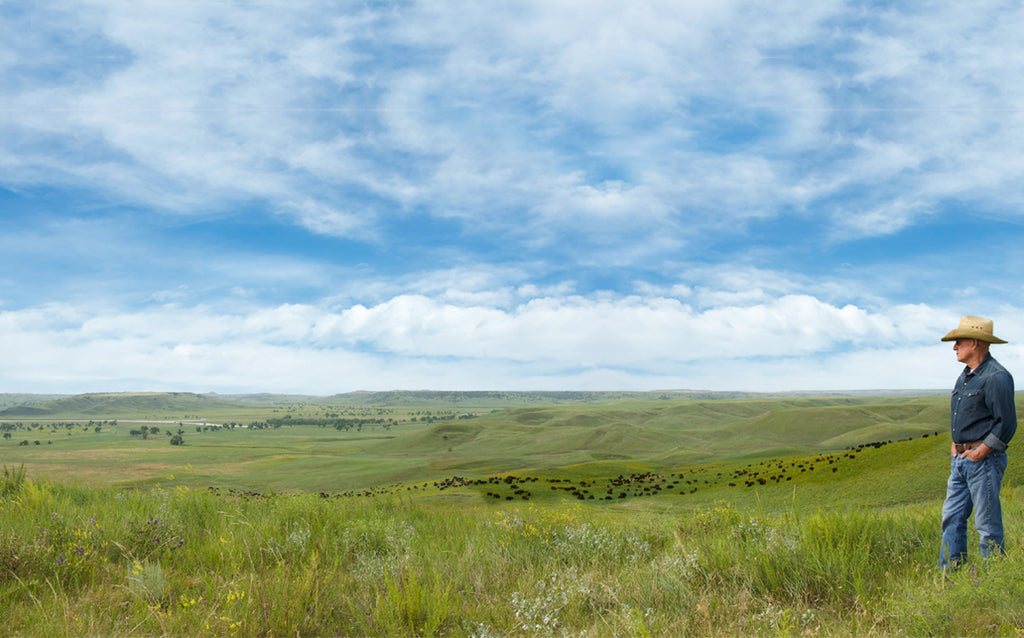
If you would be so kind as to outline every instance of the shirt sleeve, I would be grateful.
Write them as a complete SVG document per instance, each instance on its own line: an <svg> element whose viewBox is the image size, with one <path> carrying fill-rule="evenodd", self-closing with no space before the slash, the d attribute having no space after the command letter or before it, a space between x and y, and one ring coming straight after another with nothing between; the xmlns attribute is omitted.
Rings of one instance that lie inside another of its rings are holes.
<svg viewBox="0 0 1024 638"><path fill-rule="evenodd" d="M991 410L993 418L992 427L990 431L983 440L985 444L994 449L1000 451L1004 451L1015 433L1017 425L1013 380L1009 373L1002 371L991 376L985 384L985 398Z"/></svg>

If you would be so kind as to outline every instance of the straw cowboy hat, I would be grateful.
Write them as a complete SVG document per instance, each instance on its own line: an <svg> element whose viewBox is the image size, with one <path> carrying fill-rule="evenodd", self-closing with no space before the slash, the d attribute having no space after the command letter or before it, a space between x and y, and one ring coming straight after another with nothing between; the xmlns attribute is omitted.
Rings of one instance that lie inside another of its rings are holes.
<svg viewBox="0 0 1024 638"><path fill-rule="evenodd" d="M957 339L974 339L993 344L1005 344L1007 341L995 337L993 333L993 321L987 318L967 315L962 317L958 328L951 331L941 338L941 341L953 341Z"/></svg>

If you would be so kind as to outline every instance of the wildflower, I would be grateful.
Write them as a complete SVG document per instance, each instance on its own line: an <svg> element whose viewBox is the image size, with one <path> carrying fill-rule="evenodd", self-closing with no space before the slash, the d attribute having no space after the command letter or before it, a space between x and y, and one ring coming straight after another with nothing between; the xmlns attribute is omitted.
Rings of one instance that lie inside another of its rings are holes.
<svg viewBox="0 0 1024 638"><path fill-rule="evenodd" d="M198 600L194 598L189 598L183 594L179 597L179 607L182 609L187 609L196 605L198 601L202 601L202 596Z"/></svg>

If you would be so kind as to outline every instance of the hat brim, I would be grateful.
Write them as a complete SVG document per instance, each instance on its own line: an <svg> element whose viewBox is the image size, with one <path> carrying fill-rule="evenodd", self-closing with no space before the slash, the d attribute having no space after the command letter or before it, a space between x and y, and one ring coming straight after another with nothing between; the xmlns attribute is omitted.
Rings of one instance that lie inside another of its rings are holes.
<svg viewBox="0 0 1024 638"><path fill-rule="evenodd" d="M1009 342L996 337L992 334L980 331L975 331L967 329L956 329L951 331L941 338L942 342L954 341L958 339L973 339L986 342L992 344L1004 344Z"/></svg>

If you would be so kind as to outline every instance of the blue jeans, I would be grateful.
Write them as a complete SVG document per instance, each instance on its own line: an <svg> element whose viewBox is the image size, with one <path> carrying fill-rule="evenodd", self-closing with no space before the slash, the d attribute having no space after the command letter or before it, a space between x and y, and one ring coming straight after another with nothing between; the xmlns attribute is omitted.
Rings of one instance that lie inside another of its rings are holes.
<svg viewBox="0 0 1024 638"><path fill-rule="evenodd" d="M1001 481L1007 465L1006 452L991 451L983 460L975 462L956 456L951 457L951 470L947 485L947 492L942 511L942 542L939 565L944 570L962 563L967 557L967 523L973 509L975 519L975 526L979 534L981 556L986 557L993 552L1004 552L1004 544L1002 514L999 496Z"/></svg>

